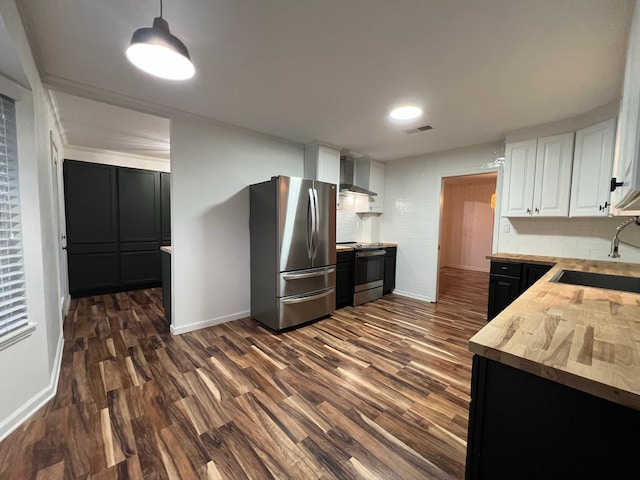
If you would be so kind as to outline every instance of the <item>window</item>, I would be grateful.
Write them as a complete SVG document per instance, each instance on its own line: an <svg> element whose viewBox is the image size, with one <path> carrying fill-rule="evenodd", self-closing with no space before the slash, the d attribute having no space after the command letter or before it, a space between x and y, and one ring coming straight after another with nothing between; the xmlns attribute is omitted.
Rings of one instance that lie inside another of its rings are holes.
<svg viewBox="0 0 640 480"><path fill-rule="evenodd" d="M34 330L28 323L27 313L20 216L17 148L16 118L15 101L0 94L0 349L14 343Z"/></svg>

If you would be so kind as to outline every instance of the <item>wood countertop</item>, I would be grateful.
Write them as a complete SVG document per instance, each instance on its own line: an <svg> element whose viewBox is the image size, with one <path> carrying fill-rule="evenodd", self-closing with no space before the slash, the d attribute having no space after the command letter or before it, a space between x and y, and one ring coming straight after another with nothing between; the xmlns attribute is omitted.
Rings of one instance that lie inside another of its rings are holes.
<svg viewBox="0 0 640 480"><path fill-rule="evenodd" d="M497 260L516 261L532 263L555 263L554 267L474 336L470 341L469 348L473 353L640 411L640 294L550 282L563 269L640 277L640 264L506 254L497 254L490 257Z"/></svg>
<svg viewBox="0 0 640 480"><path fill-rule="evenodd" d="M164 246L160 247L160 250L166 252L170 254L172 253L172 247L170 246Z"/></svg>

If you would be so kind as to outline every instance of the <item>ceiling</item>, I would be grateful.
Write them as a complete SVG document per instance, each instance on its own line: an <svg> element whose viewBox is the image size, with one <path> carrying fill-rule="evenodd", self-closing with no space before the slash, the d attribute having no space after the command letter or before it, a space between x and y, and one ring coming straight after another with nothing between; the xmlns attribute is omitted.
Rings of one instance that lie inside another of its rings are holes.
<svg viewBox="0 0 640 480"><path fill-rule="evenodd" d="M55 90L167 117L182 112L268 134L301 144L321 140L383 161L501 139L509 131L579 115L620 97L628 31L634 2L630 0L328 0L302 2L298 0L164 0L164 17L174 32L189 48L197 73L191 81L180 83L157 80L131 67L123 53L136 27L149 26L159 10L158 1L32 0L19 3L44 83ZM128 128L116 109L99 115L103 121L86 122L101 106L60 95L59 102L69 143L95 148L126 149L123 132L129 132L132 146L147 142L150 133ZM385 117L392 106L411 101L422 106L426 114L416 122L397 126ZM403 130L429 124L434 130L409 135ZM122 128L103 128L116 121ZM138 119L126 117L140 127Z"/></svg>

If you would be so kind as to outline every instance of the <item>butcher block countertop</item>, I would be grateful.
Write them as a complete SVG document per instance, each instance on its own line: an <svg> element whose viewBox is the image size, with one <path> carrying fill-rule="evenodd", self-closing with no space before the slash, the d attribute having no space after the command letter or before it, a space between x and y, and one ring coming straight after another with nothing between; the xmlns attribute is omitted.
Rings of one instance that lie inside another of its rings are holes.
<svg viewBox="0 0 640 480"><path fill-rule="evenodd" d="M163 246L159 248L162 249L160 250L166 252L170 254L172 253L172 247L170 246Z"/></svg>
<svg viewBox="0 0 640 480"><path fill-rule="evenodd" d="M344 251L350 251L354 250L354 248L349 246L339 245L336 246L336 250L337 252ZM383 244L383 248L386 247L397 247L397 243L390 243L384 242Z"/></svg>
<svg viewBox="0 0 640 480"><path fill-rule="evenodd" d="M561 270L572 270L640 277L640 264L506 254L497 254L490 257L495 260L555 264L554 267L474 336L470 339L470 350L476 354L640 411L640 294L550 282Z"/></svg>

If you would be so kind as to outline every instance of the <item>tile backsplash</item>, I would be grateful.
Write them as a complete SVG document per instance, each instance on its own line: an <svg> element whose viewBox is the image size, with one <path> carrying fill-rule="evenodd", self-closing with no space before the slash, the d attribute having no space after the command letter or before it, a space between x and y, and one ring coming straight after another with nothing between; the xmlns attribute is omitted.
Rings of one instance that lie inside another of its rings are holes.
<svg viewBox="0 0 640 480"><path fill-rule="evenodd" d="M605 218L551 218L547 219L537 218L502 218L500 224L498 247L498 252L511 253L523 253L600 260L614 260L609 257L611 242L617 227L629 217L610 217ZM640 226L630 225L620 233L620 257L617 261L633 263L640 263Z"/></svg>
<svg viewBox="0 0 640 480"><path fill-rule="evenodd" d="M356 204L358 197L347 195L340 195L338 208L336 213L336 241L340 242L359 241L364 242L381 241L385 240L379 238L379 230L378 215L369 213L356 213Z"/></svg>

